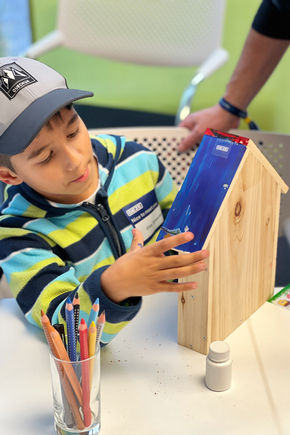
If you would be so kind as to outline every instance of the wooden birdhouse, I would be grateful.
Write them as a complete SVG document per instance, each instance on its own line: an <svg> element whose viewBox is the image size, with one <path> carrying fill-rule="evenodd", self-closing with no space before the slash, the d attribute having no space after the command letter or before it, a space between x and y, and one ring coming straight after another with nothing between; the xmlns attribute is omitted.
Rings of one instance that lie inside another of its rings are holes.
<svg viewBox="0 0 290 435"><path fill-rule="evenodd" d="M200 145L181 188L164 223L159 239L167 233L172 234L189 230L195 234L194 240L178 247L178 251L191 252L206 248L210 252L207 269L182 281L198 281L198 289L179 294L178 309L178 343L204 354L208 352L209 345L212 341L224 339L264 303L273 293L275 276L280 202L280 195L287 192L288 187L254 143L249 139L208 129Z"/></svg>

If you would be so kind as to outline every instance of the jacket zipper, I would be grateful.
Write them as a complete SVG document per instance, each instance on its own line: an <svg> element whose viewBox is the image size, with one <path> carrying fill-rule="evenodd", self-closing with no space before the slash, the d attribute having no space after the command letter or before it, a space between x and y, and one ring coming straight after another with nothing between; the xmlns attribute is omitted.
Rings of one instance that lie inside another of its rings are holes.
<svg viewBox="0 0 290 435"><path fill-rule="evenodd" d="M111 221L111 217L102 203L98 203L94 205L90 203L86 202L82 205L84 205L97 211L101 218L103 223L107 225L110 232L114 241L114 242L119 258L122 254L122 252L120 243L118 233Z"/></svg>

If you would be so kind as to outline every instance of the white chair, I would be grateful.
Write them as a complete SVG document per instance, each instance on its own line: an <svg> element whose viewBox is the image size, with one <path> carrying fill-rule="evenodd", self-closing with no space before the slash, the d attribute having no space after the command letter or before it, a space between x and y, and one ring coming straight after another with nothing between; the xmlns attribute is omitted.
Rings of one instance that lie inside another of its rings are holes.
<svg viewBox="0 0 290 435"><path fill-rule="evenodd" d="M90 129L90 134L95 135L107 133L122 135L137 142L142 144L157 153L164 165L170 172L178 187L180 187L195 154L196 150L191 150L185 153L177 153L177 145L188 133L187 129L179 127L169 127L134 127L120 128ZM231 133L251 138L264 154L287 184L290 185L290 135L280 134L262 131L246 130L231 130ZM279 232L279 236L285 236L288 241L290 246L290 193L281 196L281 202ZM4 281L0 282L0 299L1 297L1 286L6 285ZM290 258L282 260L290 263Z"/></svg>
<svg viewBox="0 0 290 435"><path fill-rule="evenodd" d="M163 127L121 127L113 128L91 129L89 131L91 135L105 134L109 133L117 135L122 135L129 139L133 140L145 146L156 153L164 165L169 171L177 186L180 187L195 154L196 150L195 148L184 153L177 153L177 147L180 142L188 133L187 129L180 127L175 127L165 126ZM0 182L0 205L3 200L3 193L5 184Z"/></svg>
<svg viewBox="0 0 290 435"><path fill-rule="evenodd" d="M164 165L170 172L179 187L180 187L197 149L183 153L177 153L177 146L180 140L189 133L185 128L175 127L129 127L127 128L97 129L90 130L90 134L110 133L123 135L140 143L157 153ZM237 130L230 130L234 134L251 138L264 154L287 184L290 186L290 135L262 131L248 130ZM281 196L281 201L279 225L276 278L276 285L283 286L290 281L290 274L289 270L290 260L290 193Z"/></svg>
<svg viewBox="0 0 290 435"><path fill-rule="evenodd" d="M179 127L166 127L126 127L95 129L90 129L90 134L100 134L111 133L117 135L122 135L146 146L157 154L165 166L170 172L178 187L181 185L194 156L196 150L191 150L184 153L177 153L177 147L182 138L186 137L188 133L187 129ZM0 204L2 203L5 184L0 182Z"/></svg>
<svg viewBox="0 0 290 435"><path fill-rule="evenodd" d="M179 127L138 127L94 129L90 129L90 134L95 134L110 133L118 135L122 135L146 146L157 154L179 187L181 185L197 149L195 149L182 153L177 153L177 146L181 139L187 136L189 130ZM257 130L246 130L232 129L230 133L251 138L271 163L289 187L290 185L290 135ZM279 235L284 234L286 220L290 218L290 193L281 196L281 201L280 218Z"/></svg>
<svg viewBox="0 0 290 435"><path fill-rule="evenodd" d="M177 146L181 139L186 136L188 132L185 128L175 127L144 127L138 128L122 128L100 129L90 130L90 135L105 133L109 133L119 135L124 135L126 138L134 140L142 144L157 153L164 165L170 172L177 185L180 187L190 165L196 151L197 150L191 150L186 153L177 153ZM0 299L4 297L12 296L5 278L0 276ZM0 202L3 195L2 188L4 186L2 182L0 185Z"/></svg>
<svg viewBox="0 0 290 435"><path fill-rule="evenodd" d="M179 187L180 187L190 164L195 154L196 150L192 150L186 153L177 153L177 145L180 140L188 134L186 129L178 127L142 127L138 128L123 128L90 130L95 134L102 132L110 132L116 134L121 134L138 142L141 143L157 153L160 159L170 172ZM287 184L290 186L290 135L274 133L265 131L247 130L231 130L231 133L251 138L264 154ZM281 196L281 202L279 224L276 276L276 286L283 286L290 282L290 274L289 270L290 262L290 193Z"/></svg>
<svg viewBox="0 0 290 435"><path fill-rule="evenodd" d="M96 56L127 62L150 65L185 66L200 66L181 98L176 117L176 124L189 113L192 99L198 84L220 67L228 59L228 54L221 46L225 0L121 0L59 0L57 26L56 30L50 33L29 47L23 54L29 57L35 58L60 45L75 50Z"/></svg>
<svg viewBox="0 0 290 435"><path fill-rule="evenodd" d="M166 168L167 168L178 187L180 187L195 154L196 149L193 149L185 153L177 153L177 147L179 143L188 133L187 129L179 127L166 127L138 127L95 129L89 129L90 135L106 134L106 133L125 136L127 138L144 145L152 151L156 153Z"/></svg>
<svg viewBox="0 0 290 435"><path fill-rule="evenodd" d="M157 154L163 163L170 172L177 185L181 185L193 158L195 154L196 150L191 150L185 153L177 153L177 145L188 133L187 129L179 127L166 127L138 127L95 129L90 129L90 134L110 133L124 136L146 146ZM243 130L233 129L231 133L251 138L271 163L289 187L290 185L290 135L257 130ZM290 208L290 193L281 196L280 221L279 234L284 233L289 234Z"/></svg>

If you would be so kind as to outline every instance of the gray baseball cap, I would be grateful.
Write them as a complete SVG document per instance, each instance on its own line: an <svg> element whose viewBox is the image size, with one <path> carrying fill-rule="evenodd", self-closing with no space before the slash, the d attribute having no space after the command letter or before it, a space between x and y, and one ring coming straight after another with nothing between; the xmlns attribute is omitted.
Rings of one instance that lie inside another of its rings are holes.
<svg viewBox="0 0 290 435"><path fill-rule="evenodd" d="M93 96L92 92L68 88L65 78L53 69L45 64L35 60L23 57L2 57L0 60L0 154L13 155L23 152L24 150L32 141L46 122L60 109L76 100Z"/></svg>

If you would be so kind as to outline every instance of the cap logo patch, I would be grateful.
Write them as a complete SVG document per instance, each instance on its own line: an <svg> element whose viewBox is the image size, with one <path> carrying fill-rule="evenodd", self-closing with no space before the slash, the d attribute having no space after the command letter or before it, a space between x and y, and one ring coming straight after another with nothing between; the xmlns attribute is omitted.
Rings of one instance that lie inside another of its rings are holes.
<svg viewBox="0 0 290 435"><path fill-rule="evenodd" d="M7 64L0 67L0 91L10 100L14 98L20 90L29 85L38 81L25 70L20 66L14 62L13 63Z"/></svg>

